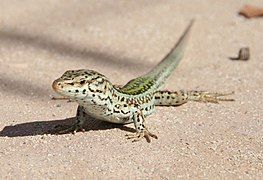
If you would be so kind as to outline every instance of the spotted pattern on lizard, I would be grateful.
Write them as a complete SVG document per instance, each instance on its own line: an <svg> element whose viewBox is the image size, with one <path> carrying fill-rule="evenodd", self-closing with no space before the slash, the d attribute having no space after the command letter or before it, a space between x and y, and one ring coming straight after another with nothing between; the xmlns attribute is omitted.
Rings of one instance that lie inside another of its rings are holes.
<svg viewBox="0 0 263 180"><path fill-rule="evenodd" d="M145 117L153 113L155 106L175 106L183 104L189 101L210 102L217 103L220 101L230 101L234 100L221 97L230 94L216 93L211 93L203 91L187 91L183 90L179 91L161 91L157 90L164 82L174 70L183 56L186 44L193 21L192 21L187 28L177 43L158 65L157 65L148 73L142 76L129 81L125 86L117 86L112 84L107 77L95 71L84 69L67 71L59 78L53 82L52 87L56 92L72 101L76 101L79 105L77 110L76 121L71 127L60 131L60 133L70 132L71 131L75 133L80 130L84 131L83 124L87 115L103 121L105 121L122 124L133 123L137 133L127 135L127 137L136 141L137 141L145 137L148 143L153 138L157 139L156 135L150 132L145 123Z"/></svg>

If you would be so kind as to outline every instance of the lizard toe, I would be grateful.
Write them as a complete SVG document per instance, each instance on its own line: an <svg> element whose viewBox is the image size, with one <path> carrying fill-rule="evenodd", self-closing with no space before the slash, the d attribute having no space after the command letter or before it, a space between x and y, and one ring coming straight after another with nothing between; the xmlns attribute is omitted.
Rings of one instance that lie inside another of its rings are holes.
<svg viewBox="0 0 263 180"><path fill-rule="evenodd" d="M151 141L151 137L157 139L159 138L154 134L150 132L147 130L143 130L132 134L127 134L126 137L127 135L127 139L132 139L134 143L135 142L140 141L144 136L146 140L149 144Z"/></svg>

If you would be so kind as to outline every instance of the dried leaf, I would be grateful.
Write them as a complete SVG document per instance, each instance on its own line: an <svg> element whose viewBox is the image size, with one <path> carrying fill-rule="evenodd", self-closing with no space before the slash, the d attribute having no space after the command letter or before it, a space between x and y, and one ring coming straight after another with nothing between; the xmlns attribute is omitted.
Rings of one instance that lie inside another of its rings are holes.
<svg viewBox="0 0 263 180"><path fill-rule="evenodd" d="M244 16L248 18L251 18L263 16L263 8L259 7L246 4L240 9L239 14Z"/></svg>

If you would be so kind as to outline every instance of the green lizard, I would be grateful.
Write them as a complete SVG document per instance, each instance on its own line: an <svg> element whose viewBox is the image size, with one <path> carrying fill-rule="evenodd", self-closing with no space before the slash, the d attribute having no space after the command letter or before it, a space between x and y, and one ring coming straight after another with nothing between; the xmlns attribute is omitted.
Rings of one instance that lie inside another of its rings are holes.
<svg viewBox="0 0 263 180"><path fill-rule="evenodd" d="M180 38L178 42L159 64L148 73L137 78L130 80L124 87L114 86L107 77L95 71L86 69L66 71L61 77L53 82L52 87L56 92L72 101L76 101L79 105L78 106L75 123L71 127L61 131L62 133L71 132L75 133L80 130L84 132L83 123L87 115L103 121L105 121L122 124L133 123L137 132L126 136L130 139L137 141L145 137L148 143L151 141L151 137L157 139L157 136L149 131L145 124L145 117L153 113L155 106L175 106L183 104L189 101L211 102L216 103L219 101L232 101L234 100L220 97L231 94L213 93L202 91L187 91L183 90L179 91L156 91L164 82L177 66L183 55L186 44L193 21L191 21L184 33Z"/></svg>

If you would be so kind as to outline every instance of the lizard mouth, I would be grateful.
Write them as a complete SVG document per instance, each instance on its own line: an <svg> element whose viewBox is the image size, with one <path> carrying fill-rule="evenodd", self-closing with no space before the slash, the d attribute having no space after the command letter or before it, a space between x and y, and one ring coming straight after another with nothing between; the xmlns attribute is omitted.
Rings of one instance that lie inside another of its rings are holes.
<svg viewBox="0 0 263 180"><path fill-rule="evenodd" d="M74 83L70 82L66 82L62 81L60 78L56 80L52 83L52 87L55 92L63 96L70 97L75 97L80 95L84 95L86 94L86 90L83 92L76 87L74 87Z"/></svg>

